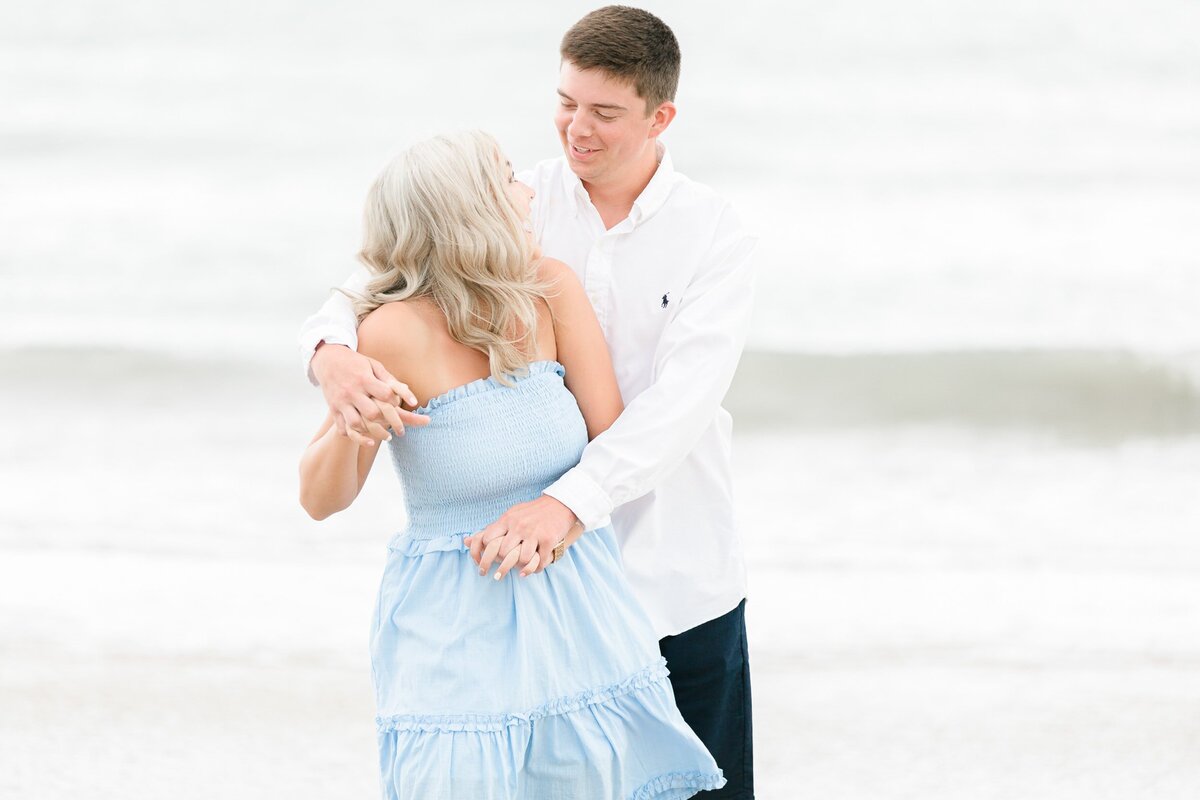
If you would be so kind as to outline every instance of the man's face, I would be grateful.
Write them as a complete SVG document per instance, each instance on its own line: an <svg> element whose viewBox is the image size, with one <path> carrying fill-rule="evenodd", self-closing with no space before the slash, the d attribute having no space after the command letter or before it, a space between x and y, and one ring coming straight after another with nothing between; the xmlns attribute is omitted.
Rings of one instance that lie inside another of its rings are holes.
<svg viewBox="0 0 1200 800"><path fill-rule="evenodd" d="M647 116L645 101L638 96L633 86L611 78L600 70L580 70L567 60L561 66L558 91L559 103L555 116L556 125L568 164L580 179L596 186L618 182L644 158L647 147L654 147L650 134L655 116Z"/></svg>

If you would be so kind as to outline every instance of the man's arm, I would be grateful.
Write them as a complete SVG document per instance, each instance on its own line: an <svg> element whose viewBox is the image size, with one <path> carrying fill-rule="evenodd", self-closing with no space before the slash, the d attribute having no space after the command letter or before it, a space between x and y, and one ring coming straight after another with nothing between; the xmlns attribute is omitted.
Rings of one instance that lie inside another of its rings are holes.
<svg viewBox="0 0 1200 800"><path fill-rule="evenodd" d="M357 322L351 299L341 292L334 291L318 311L306 319L299 333L298 342L305 371L310 382L315 386L320 385L312 367L314 354L321 343L344 345L352 350L357 350ZM369 279L369 274L365 268L360 267L343 282L342 288L355 292L363 292Z"/></svg>
<svg viewBox="0 0 1200 800"><path fill-rule="evenodd" d="M683 294L681 306L662 335L655 356L655 377L650 387L633 399L612 426L592 440L583 451L581 462L532 501L515 505L476 535L488 537L507 533L519 539L550 528L565 536L577 518L587 531L602 526L615 507L645 494L684 459L710 424L731 382L746 339L752 310L754 275L751 259L756 239L744 233L733 212L727 207L716 227L708 256Z"/></svg>
<svg viewBox="0 0 1200 800"><path fill-rule="evenodd" d="M580 463L543 491L574 512L588 530L601 525L614 508L649 492L686 457L709 426L731 382L744 347L752 311L754 275L751 256L757 240L745 233L728 206L719 221L708 259L684 292L679 310L664 331L655 354L655 376L651 385L632 400L614 424L585 447Z"/></svg>
<svg viewBox="0 0 1200 800"><path fill-rule="evenodd" d="M361 446L372 446L375 441L385 438L387 426L399 432L405 424L426 425L428 418L400 408L403 384L388 372L379 361L357 353L356 318L351 300L341 292L333 292L319 311L306 320L299 334L299 345L307 376L312 383L320 387L334 419L338 434L347 437ZM364 291L370 274L361 267L342 284L342 288L355 292Z"/></svg>
<svg viewBox="0 0 1200 800"><path fill-rule="evenodd" d="M586 291L573 271L564 263L548 258L541 261L539 277L553 285L547 299L551 314L558 360L565 368L565 384L577 402L591 440L609 428L622 412L623 402L604 335ZM493 526L463 540L484 575L498 558L500 565L494 577L498 580L511 570L517 570L522 577L541 571L553 561L553 552L565 529L568 544L585 531L571 511L552 498L541 497L521 508L509 511L507 522L512 522L511 527ZM551 504L559 507L563 517L542 513L542 507ZM526 526L518 516L526 511L535 524Z"/></svg>

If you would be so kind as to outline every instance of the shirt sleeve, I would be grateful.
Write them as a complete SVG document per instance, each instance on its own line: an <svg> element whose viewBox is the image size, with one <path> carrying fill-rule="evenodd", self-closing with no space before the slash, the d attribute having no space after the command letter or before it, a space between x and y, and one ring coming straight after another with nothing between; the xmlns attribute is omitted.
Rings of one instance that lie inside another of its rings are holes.
<svg viewBox="0 0 1200 800"><path fill-rule="evenodd" d="M631 400L612 426L586 445L580 463L543 491L571 509L589 531L604 524L614 508L648 493L683 460L711 424L731 383L747 337L753 304L754 278L752 254L758 239L745 233L731 208L726 207L718 222L709 255L684 292L678 312L664 330L654 356L654 378L650 386Z"/></svg>
<svg viewBox="0 0 1200 800"><path fill-rule="evenodd" d="M311 369L311 361L317 347L322 342L345 345L353 349L357 349L357 323L352 301L341 292L332 291L330 296L318 311L306 319L299 332L298 341L303 368L309 380L315 387L318 383ZM341 286L349 291L363 292L369 279L369 273L365 267L361 267L348 276Z"/></svg>

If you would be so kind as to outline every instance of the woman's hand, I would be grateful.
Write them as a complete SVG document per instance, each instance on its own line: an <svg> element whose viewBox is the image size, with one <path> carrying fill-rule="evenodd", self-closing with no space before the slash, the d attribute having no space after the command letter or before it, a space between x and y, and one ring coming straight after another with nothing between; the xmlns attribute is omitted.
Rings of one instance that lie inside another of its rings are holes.
<svg viewBox="0 0 1200 800"><path fill-rule="evenodd" d="M516 567L522 578L540 572L551 564L553 548L565 538L569 546L583 533L581 524L570 509L554 498L544 495L534 500L513 506L495 522L465 539L473 559L480 567L480 575L486 575L497 558L501 560L493 578L499 580Z"/></svg>

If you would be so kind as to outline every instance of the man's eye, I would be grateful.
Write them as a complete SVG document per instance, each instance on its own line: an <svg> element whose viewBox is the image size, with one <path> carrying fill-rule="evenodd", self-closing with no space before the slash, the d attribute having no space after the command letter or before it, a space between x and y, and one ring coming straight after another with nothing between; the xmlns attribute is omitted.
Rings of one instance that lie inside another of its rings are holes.
<svg viewBox="0 0 1200 800"><path fill-rule="evenodd" d="M611 121L616 118L613 116L605 116L607 115L597 113L597 116L601 119L607 121Z"/></svg>

